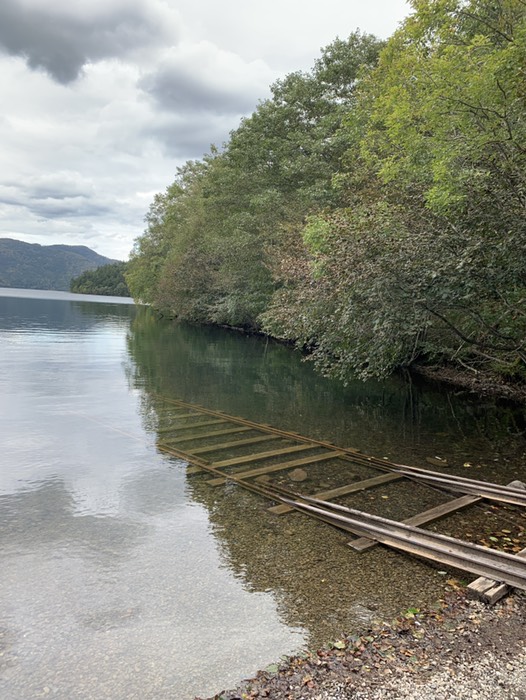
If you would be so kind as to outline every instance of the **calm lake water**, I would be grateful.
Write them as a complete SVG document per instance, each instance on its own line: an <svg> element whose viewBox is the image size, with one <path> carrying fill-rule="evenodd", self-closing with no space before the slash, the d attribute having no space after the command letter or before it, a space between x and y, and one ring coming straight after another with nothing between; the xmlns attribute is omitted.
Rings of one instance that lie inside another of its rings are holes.
<svg viewBox="0 0 526 700"><path fill-rule="evenodd" d="M350 551L342 534L297 514L283 518L269 515L261 499L231 487L212 489L201 476L187 476L184 462L158 453L156 443L164 397L184 400L421 467L434 455L446 460L450 471L501 482L526 478L525 414L520 409L401 379L342 386L319 377L294 351L278 344L217 329L177 326L123 300L23 290L0 290L0 408L1 414L0 521L0 697L12 700L46 697L64 700L179 700L213 694L286 655L364 627L374 618L389 619L401 609L430 601L443 592L446 576L426 564L377 547L362 556ZM444 499L444 495L419 487L392 486L356 497L351 505L404 518ZM481 507L442 521L441 532L481 528L494 515Z"/></svg>

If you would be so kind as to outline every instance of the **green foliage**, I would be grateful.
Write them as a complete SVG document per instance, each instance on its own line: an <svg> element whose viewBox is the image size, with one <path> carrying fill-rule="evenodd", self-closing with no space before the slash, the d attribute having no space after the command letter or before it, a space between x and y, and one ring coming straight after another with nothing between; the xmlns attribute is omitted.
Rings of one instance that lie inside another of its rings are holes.
<svg viewBox="0 0 526 700"><path fill-rule="evenodd" d="M102 266L94 270L88 270L72 280L70 286L70 291L75 293L100 295L109 296L118 296L129 297L130 293L124 277L126 270L126 263L121 262L111 264Z"/></svg>
<svg viewBox="0 0 526 700"><path fill-rule="evenodd" d="M452 363L477 371L488 370L516 380L526 376L526 147L526 93L524 86L526 59L526 5L523 0L412 0L413 12L384 47L375 38L357 33L326 48L310 73L293 73L272 85L272 93L233 133L221 152L214 150L199 163L187 163L172 186L152 204L145 233L138 241L126 276L133 295L183 319L263 329L305 347L322 372L340 377L382 375L417 361Z"/></svg>
<svg viewBox="0 0 526 700"><path fill-rule="evenodd" d="M518 0L418 0L413 3L415 12L385 46L376 69L362 82L355 109L347 115L344 126L349 147L333 184L348 205L327 216L306 227L304 239L313 257L304 273L279 292L265 317L270 330L312 348L312 357L323 371L345 378L353 372L365 377L384 374L418 359L456 363L477 370L486 369L517 378L524 375L526 326L526 234L524 196L526 189L526 138L524 72L526 61L526 5Z"/></svg>
<svg viewBox="0 0 526 700"><path fill-rule="evenodd" d="M356 32L346 41L338 40L326 49L310 73L294 73L272 85L272 97L260 104L251 116L243 120L221 152L214 150L200 163L189 163L178 174L176 181L165 194L157 196L147 218L147 231L137 240L128 269L127 280L133 295L178 318L194 321L258 328L260 315L266 310L279 283L272 271L284 250L282 242L293 233L301 242L301 227L306 216L334 203L339 197L330 184L346 146L345 134L338 132L344 116L354 100L355 87L360 71L376 61L380 45L376 38Z"/></svg>
<svg viewBox="0 0 526 700"><path fill-rule="evenodd" d="M330 224L322 217L313 217L315 216L309 218L303 230L302 235L303 241L308 251L309 251L314 255L326 252L327 250L327 241L330 231Z"/></svg>

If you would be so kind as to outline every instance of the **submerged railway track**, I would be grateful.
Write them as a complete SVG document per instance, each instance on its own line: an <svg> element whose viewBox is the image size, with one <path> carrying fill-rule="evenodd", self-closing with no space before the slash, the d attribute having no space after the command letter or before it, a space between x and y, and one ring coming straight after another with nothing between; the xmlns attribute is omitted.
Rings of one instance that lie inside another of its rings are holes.
<svg viewBox="0 0 526 700"><path fill-rule="evenodd" d="M358 450L336 446L330 442L310 438L288 431L166 397L157 397L164 407L160 414L165 425L159 427L157 448L188 463L187 474L208 473L212 478L207 481L212 487L230 482L277 503L268 509L277 515L297 511L359 536L349 546L359 551L363 551L379 543L404 552L484 577L490 581L526 590L526 558L499 551L426 530L420 526L483 500L526 507L526 490L514 485L501 485L404 465L362 454ZM331 500L406 479L461 495L400 522L335 503ZM269 475L334 462L359 465L373 471L372 476L308 495L272 482ZM221 459L225 452L236 452L235 456Z"/></svg>

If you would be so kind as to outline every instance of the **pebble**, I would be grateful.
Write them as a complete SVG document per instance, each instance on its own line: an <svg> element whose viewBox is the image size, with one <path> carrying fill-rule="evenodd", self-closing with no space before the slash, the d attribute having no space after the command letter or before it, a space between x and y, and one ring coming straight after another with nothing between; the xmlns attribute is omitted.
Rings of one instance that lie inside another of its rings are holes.
<svg viewBox="0 0 526 700"><path fill-rule="evenodd" d="M290 480L296 482L300 482L304 481L308 478L308 474L305 470L300 468L296 468L288 474Z"/></svg>

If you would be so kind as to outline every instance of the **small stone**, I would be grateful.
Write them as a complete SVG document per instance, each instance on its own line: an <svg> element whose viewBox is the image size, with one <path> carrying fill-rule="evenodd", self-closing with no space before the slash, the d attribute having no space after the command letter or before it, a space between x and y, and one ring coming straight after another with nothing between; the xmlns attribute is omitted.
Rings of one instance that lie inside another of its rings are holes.
<svg viewBox="0 0 526 700"><path fill-rule="evenodd" d="M300 468L297 468L292 471L288 475L290 480L296 482L300 482L305 481L308 477L307 473L305 470Z"/></svg>
<svg viewBox="0 0 526 700"><path fill-rule="evenodd" d="M449 466L447 460L438 456L433 456L435 457L428 457L426 458L426 462L434 466L441 466L445 467Z"/></svg>

